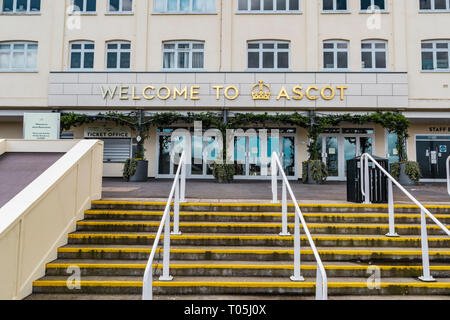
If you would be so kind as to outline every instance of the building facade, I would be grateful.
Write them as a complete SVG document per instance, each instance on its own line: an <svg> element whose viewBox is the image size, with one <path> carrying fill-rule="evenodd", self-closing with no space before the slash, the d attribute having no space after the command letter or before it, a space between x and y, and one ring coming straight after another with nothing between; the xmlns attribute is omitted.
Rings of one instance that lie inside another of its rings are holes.
<svg viewBox="0 0 450 320"><path fill-rule="evenodd" d="M23 114L30 112L73 112L93 115L109 111L127 112L141 110L146 114L171 111L186 112L224 112L230 117L239 112L298 113L314 112L324 114L354 113L361 114L379 111L402 112L411 122L407 144L408 159L419 161L425 179L436 181L445 177L445 161L450 154L450 0L63 0L0 0L0 138L23 138ZM343 124L329 130L321 136L322 159L329 165L330 179L345 180L345 161L365 151L397 161L396 136L375 124L360 126ZM113 124L92 123L64 132L64 136L77 139L101 137L105 142L104 176L121 176L124 160L132 155L136 134ZM287 173L293 178L301 177L301 162L307 158L307 133L303 128L278 125L280 138L272 142L270 150L281 153ZM163 178L173 176L175 165L170 160L168 140L176 126L151 128L145 146L149 167L149 177ZM261 153L259 137L244 137L235 139L235 156L244 163L237 177L245 179L262 179L264 170L255 158ZM206 160L211 156L205 152L209 139L192 140L192 149L200 149L200 163L190 166L187 174L192 178L211 178L211 169ZM193 124L182 124L184 128L192 129Z"/></svg>

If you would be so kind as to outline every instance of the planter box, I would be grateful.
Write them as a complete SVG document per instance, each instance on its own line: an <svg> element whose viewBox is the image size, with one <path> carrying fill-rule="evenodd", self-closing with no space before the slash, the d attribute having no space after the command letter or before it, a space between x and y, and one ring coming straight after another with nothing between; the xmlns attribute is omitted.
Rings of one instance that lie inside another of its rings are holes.
<svg viewBox="0 0 450 320"><path fill-rule="evenodd" d="M148 181L148 161L144 160L139 160L137 163L136 171L135 175L131 176L129 180L131 182L144 182Z"/></svg>
<svg viewBox="0 0 450 320"><path fill-rule="evenodd" d="M400 166L399 183L402 185L407 186L411 186L416 185L416 182L410 179L406 173L405 174L406 167L406 163L401 163Z"/></svg>

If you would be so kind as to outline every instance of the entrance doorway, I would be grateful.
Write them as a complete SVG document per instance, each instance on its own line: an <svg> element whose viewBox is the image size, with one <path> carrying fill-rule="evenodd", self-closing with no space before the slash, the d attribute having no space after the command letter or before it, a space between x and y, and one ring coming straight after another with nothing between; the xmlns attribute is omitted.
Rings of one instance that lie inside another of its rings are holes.
<svg viewBox="0 0 450 320"><path fill-rule="evenodd" d="M349 160L364 153L372 154L374 149L374 129L348 128L334 128L332 129L328 129L327 132L319 137L319 149L321 150L322 160L327 166L329 175L328 180L346 180L346 170L347 160Z"/></svg>
<svg viewBox="0 0 450 320"><path fill-rule="evenodd" d="M416 159L420 166L423 178L424 179L430 179L435 180L446 179L447 175L446 170L446 161L450 154L450 135L434 135L429 136L416 136Z"/></svg>

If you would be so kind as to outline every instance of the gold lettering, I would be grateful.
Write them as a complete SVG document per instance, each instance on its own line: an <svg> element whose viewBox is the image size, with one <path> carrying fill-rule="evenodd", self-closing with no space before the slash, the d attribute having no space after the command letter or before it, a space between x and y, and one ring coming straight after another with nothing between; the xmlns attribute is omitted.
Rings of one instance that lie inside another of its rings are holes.
<svg viewBox="0 0 450 320"><path fill-rule="evenodd" d="M129 100L128 96L128 92L129 86L120 86L120 100Z"/></svg>
<svg viewBox="0 0 450 320"><path fill-rule="evenodd" d="M329 86L326 86L322 88L321 93L321 97L325 100L330 100L334 98L335 96L335 92L334 88L333 88ZM325 93L328 89L331 93L331 95L330 96L326 96Z"/></svg>
<svg viewBox="0 0 450 320"><path fill-rule="evenodd" d="M166 87L168 86L164 86L160 88L159 88L157 92L157 97L162 100L166 100L171 96L171 92L170 88ZM161 96L161 91L162 91L165 90L167 91L167 95L165 96Z"/></svg>
<svg viewBox="0 0 450 320"><path fill-rule="evenodd" d="M141 97L137 96L136 95L136 86L132 86L132 100L141 100Z"/></svg>
<svg viewBox="0 0 450 320"><path fill-rule="evenodd" d="M198 98L199 92L200 91L196 91L200 89L200 86L191 86L190 95L190 100L200 100L199 96Z"/></svg>
<svg viewBox="0 0 450 320"><path fill-rule="evenodd" d="M177 87L174 87L173 98L175 100L176 100L178 95L180 96L184 95L184 100L187 100L187 86L185 86L180 92Z"/></svg>
<svg viewBox="0 0 450 320"><path fill-rule="evenodd" d="M292 90L295 95L294 97L293 95L293 99L296 100L302 100L304 96L303 92L301 91L303 90L302 86L297 86L292 89L294 90Z"/></svg>
<svg viewBox="0 0 450 320"><path fill-rule="evenodd" d="M103 99L105 100L108 95L109 95L111 99L114 99L115 93L116 95L117 87L116 85L114 88L114 90L112 90L108 87L105 92L105 90L103 86L101 88Z"/></svg>
<svg viewBox="0 0 450 320"><path fill-rule="evenodd" d="M278 94L277 100L281 100L279 99L284 98L288 100L290 100L291 99L288 93L287 92L286 88L283 86L280 91L279 96Z"/></svg>
<svg viewBox="0 0 450 320"><path fill-rule="evenodd" d="M216 90L216 100L220 100L220 90L224 88L224 86L213 86L212 88Z"/></svg>
<svg viewBox="0 0 450 320"><path fill-rule="evenodd" d="M148 86L144 88L142 94L144 98L144 99L149 100L153 100L155 97L155 95L148 96L147 93L148 90L155 90L155 87L151 86Z"/></svg>
<svg viewBox="0 0 450 320"><path fill-rule="evenodd" d="M336 87L339 91L340 89L340 98L342 102L344 99L344 92L347 88L348 90L348 86L338 86Z"/></svg>
<svg viewBox="0 0 450 320"><path fill-rule="evenodd" d="M225 97L229 100L235 100L239 95L239 89L238 91L237 87L233 86L230 86L226 88L224 92ZM234 96L230 96L229 93L230 90L234 90L235 91L235 95Z"/></svg>
<svg viewBox="0 0 450 320"><path fill-rule="evenodd" d="M318 96L312 96L310 95L310 91L313 90L317 91L319 90L317 86L310 86L312 87L308 87L308 89L306 91L306 97L311 100L317 100L318 98Z"/></svg>

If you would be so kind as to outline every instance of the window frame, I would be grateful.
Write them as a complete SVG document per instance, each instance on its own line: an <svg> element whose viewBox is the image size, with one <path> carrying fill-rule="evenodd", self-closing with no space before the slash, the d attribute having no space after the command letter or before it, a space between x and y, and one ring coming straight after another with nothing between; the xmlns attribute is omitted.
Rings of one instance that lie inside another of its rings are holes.
<svg viewBox="0 0 450 320"><path fill-rule="evenodd" d="M350 70L349 68L350 64L350 41L348 40L325 40L321 43L323 44L322 49L322 54L323 70L326 71L341 71L346 72ZM326 68L324 62L325 51L326 52L333 52L334 66L333 68ZM347 68L338 68L338 53L340 52L346 52L347 54ZM346 50L340 49L338 48L338 44L346 44L347 46ZM325 43L326 44L333 44L333 49L324 48Z"/></svg>
<svg viewBox="0 0 450 320"><path fill-rule="evenodd" d="M361 4L362 4L360 0L360 8L361 12L365 12L369 11L371 14L373 11L373 9L375 5L375 1L377 0L369 0L371 3L369 7L365 9L363 8L362 8ZM388 12L387 1L388 0L383 0L384 2L384 9L376 9L380 12Z"/></svg>
<svg viewBox="0 0 450 320"><path fill-rule="evenodd" d="M132 45L131 41L123 40L113 40L111 41L107 41L105 44L105 70L108 71L129 71L131 70L132 60ZM112 52L117 53L116 62L116 68L108 68L108 54ZM121 54L123 53L129 53L129 67L127 68L120 68ZM116 44L118 45L117 49L109 49L108 46L110 44ZM121 46L123 44L129 44L131 48L127 49L122 49Z"/></svg>
<svg viewBox="0 0 450 320"><path fill-rule="evenodd" d="M389 70L388 65L389 67L388 60L389 62L388 51L388 46L389 44L387 40L362 40L361 43L361 70L367 72L382 72L387 71ZM372 68L363 68L362 64L363 60L363 52L371 52L372 54ZM384 52L385 54L385 63L386 67L384 68L376 68L376 52ZM376 48L376 44L380 44L381 43L385 44L385 48L383 49L378 49ZM362 45L368 43L372 44L371 45L371 49L368 49L362 48Z"/></svg>
<svg viewBox="0 0 450 320"><path fill-rule="evenodd" d="M187 10L181 10L181 0L177 0L177 10L175 11L169 11L168 8L168 0L154 0L154 6L153 13L158 14L217 14L217 2L218 1L214 0L215 6L214 5L214 10L210 11L194 11L193 8L193 0L189 0L189 9ZM162 11L158 11L154 10L157 8L156 2L159 1L164 1L163 7L166 8Z"/></svg>
<svg viewBox="0 0 450 320"><path fill-rule="evenodd" d="M445 39L447 40L425 40L421 41L421 72L450 72L450 39ZM447 53L448 63L449 65L447 69L441 69L437 68L437 53L440 52L445 52ZM433 68L434 69L430 70L423 69L423 53L426 52L431 52L433 55ZM447 49L443 49L437 48L437 43L446 43L447 45ZM422 48L423 43L424 44L432 44L432 48L431 49L427 48Z"/></svg>
<svg viewBox="0 0 450 320"><path fill-rule="evenodd" d="M13 0L13 10L11 11L4 11L4 0L3 0L1 9L0 13L2 14L6 14L6 15L10 14L14 15L14 14L18 15L23 14L31 15L36 14L40 14L41 12L41 4L42 6L41 0L39 0L39 10L37 10L31 11L31 0L27 0L27 7L25 11L17 11L17 1L19 0Z"/></svg>
<svg viewBox="0 0 450 320"><path fill-rule="evenodd" d="M419 12L423 13L438 12L450 12L450 0L446 0L446 9L435 9L435 4L436 0L430 0L431 2L430 9L422 9L420 6L420 0L419 1Z"/></svg>
<svg viewBox="0 0 450 320"><path fill-rule="evenodd" d="M123 8L123 1L125 0L118 0L119 2L119 9L116 11L112 11L111 8L111 0L108 0L107 7L108 5L107 9L108 9L106 13L110 15L118 14L117 15L123 14L125 15L134 13L134 3L136 3L132 0L131 6L131 10L129 11L124 11Z"/></svg>
<svg viewBox="0 0 450 320"><path fill-rule="evenodd" d="M72 13L89 15L91 14L93 15L97 13L97 0L92 0L90 1L95 1L95 10L93 11L87 11L87 4L89 0L83 0L83 10L76 11L75 8L76 8L75 4L75 0L72 0Z"/></svg>
<svg viewBox="0 0 450 320"><path fill-rule="evenodd" d="M4 45L6 44L10 46L9 50L0 49L0 52L9 52L9 67L6 69L1 69L0 67L0 72L38 72L38 41L1 41L0 45ZM36 51L36 65L32 68L27 68L28 47L30 45L36 45L36 49L32 51ZM15 52L23 52L24 58L24 68L13 68L12 65L13 57ZM17 44L19 45L24 44L24 50L15 50L13 46Z"/></svg>
<svg viewBox="0 0 450 320"><path fill-rule="evenodd" d="M205 56L206 43L203 41L194 41L190 40L186 41L180 40L174 41L166 41L162 42L162 70L166 72L184 72L201 71L205 71ZM189 52L189 68L178 68L178 55L180 52ZM194 52L199 52L203 53L203 68L193 68L192 65L193 61L192 57ZM164 68L165 53L174 53L174 60L175 68ZM189 44L189 48L188 51L184 48L181 49L177 47L180 44ZM193 46L195 44L203 44L203 49L194 49ZM164 45L171 44L175 45L175 49L166 49Z"/></svg>
<svg viewBox="0 0 450 320"><path fill-rule="evenodd" d="M286 10L279 10L275 9L277 0L273 0L273 10L265 10L264 7L264 0L260 0L260 9L256 10L252 10L251 7L251 0L247 0L247 8L248 9L244 10L239 9L239 0L236 0L236 13L241 14L297 14L302 13L302 0L286 0ZM297 10L292 10L288 9L290 6L290 2L292 1L297 1L299 9Z"/></svg>
<svg viewBox="0 0 450 320"><path fill-rule="evenodd" d="M290 70L291 60L291 42L283 40L259 40L261 41L255 40L257 41L247 41L246 45L247 53L246 57L247 63L247 71L254 72L278 72L280 71L285 72ZM262 68L263 58L263 52L274 52L274 68ZM248 56L250 52L259 52L259 68L249 68L249 58ZM278 68L278 53L279 51L288 53L288 68ZM259 49L248 49L249 44L259 44ZM289 45L288 49L279 49L277 44L287 44ZM263 48L263 44L274 44L274 48L272 49Z"/></svg>
<svg viewBox="0 0 450 320"><path fill-rule="evenodd" d="M339 0L332 0L333 2L333 9L329 10L324 8L324 0L322 0L322 13L350 13L348 0L344 0L346 1L346 9L341 10L336 9L337 7L337 1Z"/></svg>
<svg viewBox="0 0 450 320"><path fill-rule="evenodd" d="M71 41L69 44L69 70L72 71L79 71L83 72L88 71L93 71L95 67L95 43L94 41L89 41L85 40L85 41L81 40L83 41ZM80 52L81 56L80 63L80 68L73 68L72 65L72 56L73 50L75 50L75 52ZM93 67L91 68L85 68L84 66L85 54L86 53L88 52L92 52L94 54L93 59ZM72 49L72 44L81 44L83 49ZM94 48L92 49L86 49L85 46L87 44L93 44Z"/></svg>

